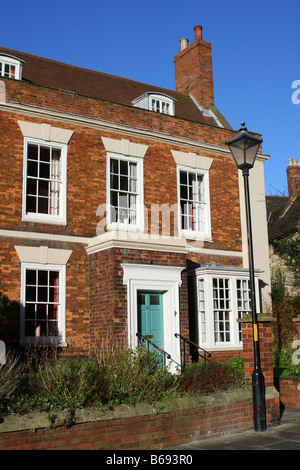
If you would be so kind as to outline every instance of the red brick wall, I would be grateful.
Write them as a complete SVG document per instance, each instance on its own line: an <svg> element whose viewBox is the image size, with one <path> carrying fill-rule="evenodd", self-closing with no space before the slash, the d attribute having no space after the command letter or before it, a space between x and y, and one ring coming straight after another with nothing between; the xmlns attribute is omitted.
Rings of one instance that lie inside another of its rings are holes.
<svg viewBox="0 0 300 470"><path fill-rule="evenodd" d="M79 244L50 242L39 242L35 240L27 240L16 238L1 238L0 263L1 272L0 281L0 292L4 293L8 298L11 304L8 317L8 324L5 329L5 340L8 346L16 347L19 345L20 333L20 299L21 277L21 263L14 246L34 246L46 245L50 248L68 249L73 251L67 265L66 276L67 291L66 289L66 334L68 345L67 354L74 354L80 352L80 354L88 354L90 345L89 341L89 290L88 267L88 258L84 248Z"/></svg>
<svg viewBox="0 0 300 470"><path fill-rule="evenodd" d="M102 345L107 346L111 345L124 346L128 346L127 295L127 286L123 284L123 269L120 263L136 263L172 266L181 266L185 269L185 256L181 254L125 249L113 249L106 250L90 255L90 288L91 310L90 323L91 349L97 351ZM187 295L187 288L185 279L180 290L181 327L182 335L189 337L189 333Z"/></svg>
<svg viewBox="0 0 300 470"><path fill-rule="evenodd" d="M263 320L265 321L259 321L259 341L260 345L261 367L265 380L265 385L266 387L274 385L273 363L272 348L272 340L271 321ZM253 339L252 322L242 322L243 349L244 367L245 373L246 381L251 382L252 380L252 374L254 367Z"/></svg>
<svg viewBox="0 0 300 470"><path fill-rule="evenodd" d="M135 417L88 423L75 425L68 429L64 427L49 429L37 429L33 431L27 431L0 433L0 450L86 450L90 449L107 450L145 450L169 448L184 443L245 431L253 428L253 421L252 400L224 405L216 405L185 410L179 409L173 412ZM277 399L269 399L267 403L267 422L269 426L279 424L279 408Z"/></svg>
<svg viewBox="0 0 300 470"><path fill-rule="evenodd" d="M96 214L98 206L106 202L106 154L101 137L121 139L125 136L121 134L114 134L88 128L31 118L20 115L11 115L7 113L0 114L0 133L5 136L0 142L0 155L2 163L0 182L3 196L0 200L0 228L30 231L37 231L60 234L92 237L96 235L96 228L99 220ZM40 123L46 122L56 127L75 130L68 146L67 194L67 226L22 222L23 151L23 137L17 120ZM241 250L240 215L237 172L233 159L214 154L210 175L210 191L212 235L214 244L206 246L222 250ZM143 139L143 143L149 147L144 160L144 202L149 215L148 222L150 231L151 217L151 205L155 204L159 206L166 203L170 206L177 204L177 182L176 165L171 153L174 146ZM178 232L172 221L170 236ZM140 139L129 137L132 142L140 142ZM201 152L201 155L211 158L211 154Z"/></svg>
<svg viewBox="0 0 300 470"><path fill-rule="evenodd" d="M300 410L300 377L276 377L275 379L276 387L280 394L280 398L281 406L285 409Z"/></svg>
<svg viewBox="0 0 300 470"><path fill-rule="evenodd" d="M15 103L34 106L37 112L0 111L0 154L1 164L0 187L0 229L50 234L71 236L94 237L99 218L96 214L98 206L106 202L106 154L101 137L124 139L148 145L148 150L144 159L144 203L150 215L151 204L177 204L177 181L176 166L171 150L191 151L213 159L210 175L211 220L213 243L204 243L205 248L212 248L212 255L190 255L190 261L240 266L241 258L224 258L214 255L214 249L241 251L240 211L238 189L238 176L236 166L230 157L199 151L192 146L183 146L170 142L161 142L157 139L143 138L127 135L125 126L123 134L104 131L92 124L85 126L83 120L79 125L73 115L90 118L98 118L97 125L103 120L140 129L148 129L162 135L176 136L224 146L224 142L233 136L231 131L156 113L150 113L141 109L93 99L19 81L4 79L6 86L6 99ZM67 243L1 238L0 289L15 305L11 315L8 335L11 340L19 341L20 264L13 245L44 246L58 248L66 247L74 250L67 267L67 339L75 350L90 351L90 333L92 345L99 340L100 330L105 327L107 335L127 342L127 325L125 321L127 311L125 287L120 273L119 262L133 259L135 263L151 261L155 264L170 264L185 266L186 260L174 254L137 252L128 254L115 251L111 259L111 253L103 252L90 257L91 265L83 245ZM53 126L75 131L68 145L67 165L67 226L22 222L23 158L23 137L18 120L37 123L47 123ZM189 332L186 281L180 289L182 331L187 337ZM41 119L38 114L40 108L66 113L67 117ZM176 235L177 228L172 221L170 235ZM94 260L99 258L99 266Z"/></svg>

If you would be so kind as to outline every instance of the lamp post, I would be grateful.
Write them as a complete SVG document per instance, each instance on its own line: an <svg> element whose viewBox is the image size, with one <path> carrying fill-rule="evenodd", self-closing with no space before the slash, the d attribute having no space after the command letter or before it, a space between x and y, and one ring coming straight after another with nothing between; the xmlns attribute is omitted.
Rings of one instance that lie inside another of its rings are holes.
<svg viewBox="0 0 300 470"><path fill-rule="evenodd" d="M254 369L252 373L253 406L254 420L254 427L255 431L265 431L266 427L265 387L264 378L261 368L259 334L256 308L254 276L253 247L249 187L249 171L254 165L257 153L262 140L248 133L243 121L242 126L238 135L226 142L229 148L238 168L242 170L244 181L247 228L249 263L250 285L250 294L252 318L253 341L254 353Z"/></svg>

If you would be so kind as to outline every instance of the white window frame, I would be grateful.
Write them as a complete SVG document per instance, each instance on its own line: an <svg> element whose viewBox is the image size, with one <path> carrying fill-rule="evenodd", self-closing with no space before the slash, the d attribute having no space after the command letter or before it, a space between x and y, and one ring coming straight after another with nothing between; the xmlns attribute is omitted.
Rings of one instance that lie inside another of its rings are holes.
<svg viewBox="0 0 300 470"><path fill-rule="evenodd" d="M55 224L61 224L66 225L66 198L67 176L67 145L65 144L37 139L25 136L24 141L23 185L23 212L22 216L23 220L31 222ZM59 215L33 212L27 212L26 209L27 185L27 154L28 144L38 145L42 146L55 148L60 150L60 155L61 163L60 167L61 169L59 201Z"/></svg>
<svg viewBox="0 0 300 470"><path fill-rule="evenodd" d="M198 345L209 351L220 350L242 349L242 343L240 324L238 321L240 309L238 307L237 280L249 280L249 270L241 268L204 267L200 268L195 271L196 283L196 301L195 303L198 320ZM230 304L229 309L230 341L215 341L214 309L213 279L228 279L229 295ZM259 273L255 271L256 311L260 312L259 291L259 283L258 279ZM249 306L246 312L250 313ZM201 287L199 296L199 283Z"/></svg>
<svg viewBox="0 0 300 470"><path fill-rule="evenodd" d="M25 346L29 344L38 345L46 345L66 346L66 265L45 264L22 262L21 265L21 295L20 326L20 340L21 346ZM55 271L59 272L59 292L58 323L58 336L25 336L25 314L26 292L26 273L27 269L33 269L47 271Z"/></svg>
<svg viewBox="0 0 300 470"><path fill-rule="evenodd" d="M171 116L175 116L175 104L176 100L173 98L163 93L147 92L132 101L133 106L152 111L162 114L165 114ZM157 108L153 109L153 100L156 101L156 107ZM164 110L164 105L166 106Z"/></svg>
<svg viewBox="0 0 300 470"><path fill-rule="evenodd" d="M175 114L174 111L174 100L171 99L164 95L154 94L150 94L149 97L149 110L163 114L169 115L173 116Z"/></svg>
<svg viewBox="0 0 300 470"><path fill-rule="evenodd" d="M23 61L14 57L8 55L2 54L0 54L0 62L2 66L0 72L0 77L9 78L19 80L21 80L22 76L22 69ZM5 65L9 65L10 70L12 66L15 67L15 72L13 77L11 73L10 72L8 76L5 75Z"/></svg>
<svg viewBox="0 0 300 470"><path fill-rule="evenodd" d="M133 230L144 231L144 200L143 177L143 159L131 156L126 156L119 153L107 152L107 182L106 186L107 190L106 198L107 204L106 202L107 212L106 210L107 218L107 230L118 229L122 229L130 231ZM136 164L136 223L125 223L116 221L113 221L112 212L113 209L110 202L111 187L110 168L112 158L121 161L125 161L128 163L132 163Z"/></svg>
<svg viewBox="0 0 300 470"><path fill-rule="evenodd" d="M177 165L177 183L178 205L178 226L179 233L187 238L194 239L207 240L211 240L211 225L210 202L209 175L209 170L192 168L187 166ZM183 171L189 173L193 173L199 175L203 177L204 195L204 229L202 230L185 229L182 225L181 201L180 192L180 172Z"/></svg>

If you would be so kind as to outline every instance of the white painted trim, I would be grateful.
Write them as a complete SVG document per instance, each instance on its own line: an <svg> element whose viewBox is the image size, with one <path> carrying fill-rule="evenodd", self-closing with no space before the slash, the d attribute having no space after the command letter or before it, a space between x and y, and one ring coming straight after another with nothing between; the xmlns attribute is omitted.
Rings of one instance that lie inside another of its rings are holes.
<svg viewBox="0 0 300 470"><path fill-rule="evenodd" d="M67 235L62 235L46 233L38 232L32 232L12 230L0 229L0 237L15 238L20 239L31 240L35 240L54 241L66 243L76 243L86 245L90 243L93 238L82 237Z"/></svg>
<svg viewBox="0 0 300 470"><path fill-rule="evenodd" d="M195 169L206 170L210 170L213 160L212 158L204 157L196 154L192 152L184 152L171 150L171 152L175 161L177 165L188 167Z"/></svg>
<svg viewBox="0 0 300 470"><path fill-rule="evenodd" d="M136 250L182 253L186 253L186 242L185 238L165 237L150 235L144 233L132 232L124 230L113 230L104 233L97 237L91 238L89 244L86 248L88 255L112 248L122 248Z"/></svg>
<svg viewBox="0 0 300 470"><path fill-rule="evenodd" d="M74 132L74 131L54 127L48 124L42 123L44 124L31 123L33 122L17 121L20 127L24 137L32 138L41 140L49 142L54 142L64 144L68 144Z"/></svg>
<svg viewBox="0 0 300 470"><path fill-rule="evenodd" d="M58 265L65 265L67 264L72 253L72 250L56 249L49 248L46 246L35 247L21 246L15 246L18 255L21 262L32 263L37 263L43 265L53 264Z"/></svg>
<svg viewBox="0 0 300 470"><path fill-rule="evenodd" d="M104 146L106 151L117 154L139 158L144 158L147 151L148 147L147 145L140 144L132 142L126 139L116 139L101 137Z"/></svg>
<svg viewBox="0 0 300 470"><path fill-rule="evenodd" d="M125 263L121 265L123 269L123 282L127 287L128 328L128 338L129 346L133 348L137 347L138 343L136 335L138 331L137 297L138 291L158 291L163 293L164 338L164 345L163 349L170 354L175 361L180 364L181 360L180 349L180 342L179 338L175 338L175 333L180 333L179 287L181 286L181 274L183 267L131 264ZM169 364L171 371L176 372L176 366L171 360Z"/></svg>
<svg viewBox="0 0 300 470"><path fill-rule="evenodd" d="M242 257L242 253L237 251L208 249L192 247L188 247L188 242L185 238L150 236L148 234L126 233L126 231L119 232L115 231L108 232L99 237L80 237L68 235L63 235L22 231L0 229L0 237L14 238L28 240L34 240L53 241L65 243L73 243L85 245L87 253L90 254L116 247L117 248L140 249L152 251L158 251L184 253L190 252L193 253L200 253L215 256Z"/></svg>

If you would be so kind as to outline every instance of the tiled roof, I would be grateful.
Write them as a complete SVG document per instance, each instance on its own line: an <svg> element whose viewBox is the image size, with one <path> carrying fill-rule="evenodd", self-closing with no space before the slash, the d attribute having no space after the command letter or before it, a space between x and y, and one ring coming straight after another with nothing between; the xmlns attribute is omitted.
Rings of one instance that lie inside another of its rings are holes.
<svg viewBox="0 0 300 470"><path fill-rule="evenodd" d="M283 204L280 205L271 212L268 224L269 240L271 241L275 239L285 237L296 232L300 227L300 195L296 198L284 198Z"/></svg>
<svg viewBox="0 0 300 470"><path fill-rule="evenodd" d="M175 115L181 118L202 123L216 126L216 122L211 116L204 116L193 101L188 95L171 90L153 86L127 79L66 64L48 59L39 57L29 54L0 47L0 52L14 56L24 61L22 76L22 80L41 86L71 91L85 96L126 105L131 105L133 100L147 92L155 92L164 93L170 96L176 100ZM224 119L224 127L229 126ZM222 119L222 114L217 117Z"/></svg>

